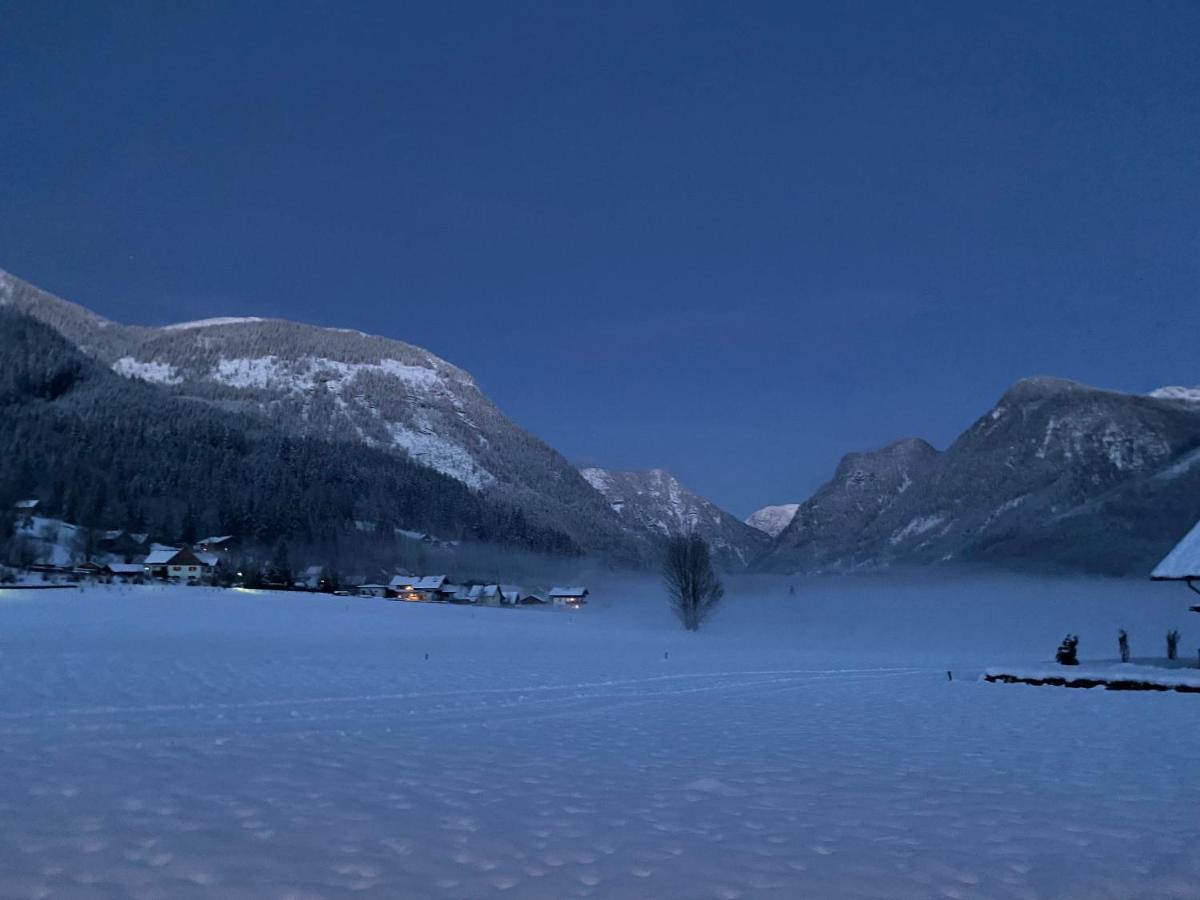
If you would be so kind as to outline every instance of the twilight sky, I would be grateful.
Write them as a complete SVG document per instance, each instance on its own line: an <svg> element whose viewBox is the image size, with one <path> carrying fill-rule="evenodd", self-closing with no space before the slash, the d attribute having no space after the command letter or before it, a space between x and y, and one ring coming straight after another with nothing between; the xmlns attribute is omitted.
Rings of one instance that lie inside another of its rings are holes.
<svg viewBox="0 0 1200 900"><path fill-rule="evenodd" d="M360 329L420 344L472 372L503 411L578 462L620 468L663 467L739 515L767 503L800 500L828 477L841 454L917 434L943 447L1018 378L1040 372L1131 391L1200 380L1200 3L795 3L189 3L0 1L0 267L123 322L154 324L218 315L265 315Z"/></svg>

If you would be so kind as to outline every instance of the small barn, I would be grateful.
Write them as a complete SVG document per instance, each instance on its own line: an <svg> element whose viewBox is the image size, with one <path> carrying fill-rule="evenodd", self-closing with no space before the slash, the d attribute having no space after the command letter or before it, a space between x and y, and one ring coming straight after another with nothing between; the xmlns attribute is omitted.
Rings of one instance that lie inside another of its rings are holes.
<svg viewBox="0 0 1200 900"><path fill-rule="evenodd" d="M364 597L384 597L388 596L390 590L390 586L385 584L377 584L366 583L358 585L357 589L358 595Z"/></svg>
<svg viewBox="0 0 1200 900"><path fill-rule="evenodd" d="M585 604L590 592L586 587L582 586L553 587L549 594L552 603L557 606L571 607L578 608Z"/></svg>
<svg viewBox="0 0 1200 900"><path fill-rule="evenodd" d="M1200 523L1197 523L1158 565L1151 574L1151 579L1158 581L1181 581L1200 597ZM1195 612L1200 612L1200 602L1189 607Z"/></svg>

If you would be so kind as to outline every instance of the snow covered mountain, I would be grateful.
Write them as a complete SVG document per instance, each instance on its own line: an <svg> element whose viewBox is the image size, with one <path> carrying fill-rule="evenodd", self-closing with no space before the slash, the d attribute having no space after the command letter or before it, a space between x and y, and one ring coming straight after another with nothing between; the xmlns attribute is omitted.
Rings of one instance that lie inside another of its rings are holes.
<svg viewBox="0 0 1200 900"><path fill-rule="evenodd" d="M255 318L220 318L155 328L120 325L47 293L0 270L0 303L39 319L120 375L153 385L174 395L202 400L229 410L259 414L299 435L356 442L401 453L494 498L517 506L533 521L565 532L583 549L627 560L646 559L653 539L628 526L560 454L507 419L479 389L471 375L423 349L401 342L354 331Z"/></svg>
<svg viewBox="0 0 1200 900"><path fill-rule="evenodd" d="M1200 386L1191 387L1175 386L1167 386L1152 391L1149 396L1162 399L1172 399L1200 403Z"/></svg>
<svg viewBox="0 0 1200 900"><path fill-rule="evenodd" d="M871 453L851 454L843 459L832 479L801 506L791 524L779 535L762 565L784 571L839 571L883 566L970 563L1014 567L1144 574L1200 516L1200 406L1183 399L1132 395L1097 389L1059 379L1040 377L1020 381L943 453L920 440L909 439Z"/></svg>
<svg viewBox="0 0 1200 900"><path fill-rule="evenodd" d="M792 520L799 508L799 504L783 504L766 506L754 512L745 520L746 524L763 532L773 538L783 531Z"/></svg>
<svg viewBox="0 0 1200 900"><path fill-rule="evenodd" d="M595 467L581 469L582 476L608 500L613 510L633 529L668 536L695 531L709 543L717 559L726 567L739 568L749 563L767 547L768 539L765 534L741 522L705 498L690 491L668 472L658 469L642 472L617 472Z"/></svg>

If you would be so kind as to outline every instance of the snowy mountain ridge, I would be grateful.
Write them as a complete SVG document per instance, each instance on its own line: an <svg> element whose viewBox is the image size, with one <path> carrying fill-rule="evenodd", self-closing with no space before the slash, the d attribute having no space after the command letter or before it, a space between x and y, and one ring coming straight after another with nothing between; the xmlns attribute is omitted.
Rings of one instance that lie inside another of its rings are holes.
<svg viewBox="0 0 1200 900"><path fill-rule="evenodd" d="M672 475L661 468L638 472L618 472L596 467L588 467L580 470L585 480L608 500L613 509L627 524L665 537L692 532L697 533L709 543L718 559L724 566L738 568L751 562L767 545L766 535L746 525L705 498L689 490Z"/></svg>
<svg viewBox="0 0 1200 900"><path fill-rule="evenodd" d="M1188 402L1200 403L1200 385L1192 387L1176 386L1166 386L1150 392L1148 396L1161 399L1170 399Z"/></svg>
<svg viewBox="0 0 1200 900"><path fill-rule="evenodd" d="M785 571L844 571L896 566L970 564L1010 568L1084 570L1117 574L1146 574L1200 515L1200 407L1171 398L1143 396L1093 388L1063 379L1036 377L1019 382L943 452L913 438L876 451L845 456L831 480L800 506L791 524L780 533L763 563L768 568Z"/></svg>
<svg viewBox="0 0 1200 900"><path fill-rule="evenodd" d="M773 538L783 531L791 522L801 505L797 503L777 505L771 505L758 509L745 519L746 524L763 532Z"/></svg>

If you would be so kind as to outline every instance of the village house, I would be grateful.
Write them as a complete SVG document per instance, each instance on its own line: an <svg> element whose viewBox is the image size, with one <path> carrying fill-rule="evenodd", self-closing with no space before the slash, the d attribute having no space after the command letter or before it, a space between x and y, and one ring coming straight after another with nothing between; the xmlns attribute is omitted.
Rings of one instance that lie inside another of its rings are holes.
<svg viewBox="0 0 1200 900"><path fill-rule="evenodd" d="M1183 581L1195 594L1200 595L1200 589L1197 585L1200 580L1200 523L1197 523L1159 564L1155 568L1150 576L1152 580L1169 581ZM1189 607L1194 612L1200 612L1200 602Z"/></svg>
<svg viewBox="0 0 1200 900"><path fill-rule="evenodd" d="M383 584L374 584L364 583L357 587L357 594L362 597L387 597L391 589L389 585Z"/></svg>
<svg viewBox="0 0 1200 900"><path fill-rule="evenodd" d="M201 558L192 549L185 546L181 548L155 548L146 558L143 563L145 574L152 578L180 582L197 582L208 579L212 575L213 565L211 558Z"/></svg>
<svg viewBox="0 0 1200 900"><path fill-rule="evenodd" d="M569 586L567 587L553 587L549 593L551 601L554 605L559 606L578 608L585 604L590 591L584 586Z"/></svg>
<svg viewBox="0 0 1200 900"><path fill-rule="evenodd" d="M488 585L475 585L470 589L469 600L479 606L497 607L504 604L504 593L500 586L495 584Z"/></svg>
<svg viewBox="0 0 1200 900"><path fill-rule="evenodd" d="M447 575L408 577L396 575L389 583L389 588L392 596L398 599L409 601L422 601L426 602L447 601L452 597L456 589L451 585L447 586Z"/></svg>

